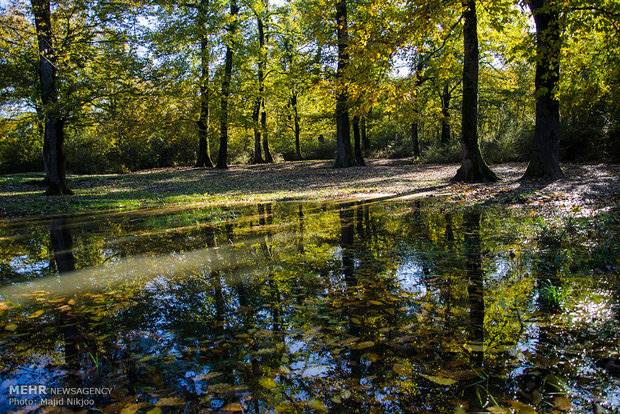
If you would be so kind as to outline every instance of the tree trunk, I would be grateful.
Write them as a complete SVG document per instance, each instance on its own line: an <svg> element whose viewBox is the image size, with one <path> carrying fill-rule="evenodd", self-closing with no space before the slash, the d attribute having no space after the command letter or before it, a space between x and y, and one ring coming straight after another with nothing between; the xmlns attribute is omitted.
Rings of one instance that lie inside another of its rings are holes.
<svg viewBox="0 0 620 414"><path fill-rule="evenodd" d="M293 91L291 98L291 105L293 113L294 129L295 144L296 160L300 161L303 159L301 154L300 145L300 129L299 116L297 102L297 92Z"/></svg>
<svg viewBox="0 0 620 414"><path fill-rule="evenodd" d="M209 4L208 0L201 0L198 12L198 23L201 34L201 65L200 88L200 115L197 123L199 139L196 167L206 167L211 168L214 166L211 158L209 140L209 102L210 98L209 83L209 73L210 53L208 41L208 35L205 27L207 19L207 9Z"/></svg>
<svg viewBox="0 0 620 414"><path fill-rule="evenodd" d="M480 227L481 212L474 210L464 212L463 222L464 234L464 251L466 272L468 281L467 294L468 294L470 323L469 342L479 350L472 352L473 362L477 368L482 368L484 357L484 318L485 314L484 289L482 265Z"/></svg>
<svg viewBox="0 0 620 414"><path fill-rule="evenodd" d="M230 93L230 87L232 74L233 60L233 46L234 40L230 39L227 45L226 50L224 73L222 83L220 118L220 144L217 164L216 168L223 169L228 168L228 104ZM233 38L236 32L237 18L239 8L236 0L230 0L230 10L231 22L228 27L229 33Z"/></svg>
<svg viewBox="0 0 620 414"><path fill-rule="evenodd" d="M411 132L412 148L412 152L414 157L420 157L419 133L419 127L418 122L413 122L411 125Z"/></svg>
<svg viewBox="0 0 620 414"><path fill-rule="evenodd" d="M440 144L446 145L450 142L451 138L450 116L449 109L451 98L451 93L448 82L444 83L443 91L441 96L442 112L441 129L441 133Z"/></svg>
<svg viewBox="0 0 620 414"><path fill-rule="evenodd" d="M361 120L361 135L363 150L364 157L368 158L369 156L370 150L369 141L367 133L367 117L363 116Z"/></svg>
<svg viewBox="0 0 620 414"><path fill-rule="evenodd" d="M365 166L364 158L363 157L361 144L360 121L360 116L354 116L352 121L354 138L354 146L355 164L359 166Z"/></svg>
<svg viewBox="0 0 620 414"><path fill-rule="evenodd" d="M564 177L560 164L559 148L560 140L560 123L559 102L555 94L560 77L560 52L561 42L560 33L559 12L554 0L529 0L528 4L533 15L536 27L536 72L535 76L536 104L536 120L533 150L529 164L523 177L524 179L541 178L549 180L556 180Z"/></svg>
<svg viewBox="0 0 620 414"><path fill-rule="evenodd" d="M338 64L336 76L338 90L336 98L336 132L337 136L335 168L344 168L353 166L354 164L350 139L350 126L348 108L348 96L345 75L346 69L348 65L349 57L347 49L348 45L348 32L347 9L346 0L338 0L336 7L336 15L338 46Z"/></svg>
<svg viewBox="0 0 620 414"><path fill-rule="evenodd" d="M261 131L259 118L260 114L261 99L262 98L258 97L255 102L252 117L253 122L254 138L254 154L252 162L255 164L264 163L264 160L262 156L261 137Z"/></svg>
<svg viewBox="0 0 620 414"><path fill-rule="evenodd" d="M39 52L39 61L40 93L43 108L45 129L44 134L43 159L46 172L47 195L72 194L66 184L65 160L64 151L64 120L61 114L58 101L58 91L56 81L56 56L52 44L51 9L49 0L31 0L32 11L34 16Z"/></svg>
<svg viewBox="0 0 620 414"><path fill-rule="evenodd" d="M463 84L462 113L462 133L461 137L462 149L462 161L461 165L452 181L477 182L489 182L496 181L497 177L487 165L482 156L479 145L477 128L478 120L478 86L479 56L477 30L476 0L464 0L463 5L465 6L463 35L464 43Z"/></svg>
<svg viewBox="0 0 620 414"><path fill-rule="evenodd" d="M262 138L262 142L264 157L264 161L268 163L272 163L273 159L270 152L267 125L267 115L265 105L265 88L264 84L265 78L266 54L266 42L264 22L262 16L267 10L267 2L263 0L263 9L256 15L257 21L259 44L258 75L260 104L259 107L261 111L260 116L260 126Z"/></svg>

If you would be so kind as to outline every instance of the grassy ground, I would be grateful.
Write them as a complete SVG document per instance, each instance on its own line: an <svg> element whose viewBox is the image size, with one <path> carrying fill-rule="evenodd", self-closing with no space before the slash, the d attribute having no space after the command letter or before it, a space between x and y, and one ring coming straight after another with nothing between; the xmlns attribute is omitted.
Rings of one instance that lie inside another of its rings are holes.
<svg viewBox="0 0 620 414"><path fill-rule="evenodd" d="M1 218L120 211L151 208L189 208L207 205L290 200L360 199L384 197L412 197L445 195L455 201L466 202L497 200L535 203L539 200L562 202L603 202L607 204L617 201L620 187L619 181L620 165L568 165L564 167L568 179L552 184L534 183L523 184L517 180L525 168L525 164L507 164L492 166L502 180L493 185L449 185L448 180L456 173L457 165L417 165L408 160L369 160L369 166L344 169L333 169L330 162L311 161L282 163L273 165L233 166L227 171L186 168L159 169L120 175L69 176L69 185L76 193L72 196L46 197L40 183L43 175L39 173L19 174L0 176L0 214Z"/></svg>

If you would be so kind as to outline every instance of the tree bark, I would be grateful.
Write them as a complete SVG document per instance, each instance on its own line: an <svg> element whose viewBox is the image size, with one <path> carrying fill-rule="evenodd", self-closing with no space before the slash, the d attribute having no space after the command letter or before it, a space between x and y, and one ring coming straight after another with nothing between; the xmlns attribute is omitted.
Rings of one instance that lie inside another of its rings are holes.
<svg viewBox="0 0 620 414"><path fill-rule="evenodd" d="M233 45L234 41L232 38L236 34L237 20L237 16L239 8L236 0L230 0L230 10L231 22L228 27L228 31L231 37L226 47L226 51L224 73L222 84L220 118L220 144L217 164L216 168L223 169L228 168L228 104L230 93L230 87L232 74L233 60Z"/></svg>
<svg viewBox="0 0 620 414"><path fill-rule="evenodd" d="M421 153L420 154L419 135L419 127L418 122L413 122L411 125L411 132L412 148L412 152L414 157L420 157Z"/></svg>
<svg viewBox="0 0 620 414"><path fill-rule="evenodd" d="M256 15L257 20L259 43L258 76L260 104L259 106L261 111L260 116L260 124L264 157L264 161L271 164L273 161L269 146L267 123L267 116L265 104L265 88L264 84L265 78L266 56L266 48L265 23L262 16L267 10L268 3L264 0L262 2L263 6L262 10Z"/></svg>
<svg viewBox="0 0 620 414"><path fill-rule="evenodd" d="M262 98L258 97L255 102L252 115L254 135L254 154L252 162L255 164L264 163L264 160L262 156L261 138L260 117L260 113L261 99Z"/></svg>
<svg viewBox="0 0 620 414"><path fill-rule="evenodd" d="M200 57L201 61L200 92L200 114L197 123L199 139L196 167L206 167L211 168L214 166L211 159L209 139L209 116L210 112L209 105L210 96L209 85L209 75L210 51L208 41L208 34L206 29L207 17L207 12L209 4L209 0L201 0L198 11L198 24L201 35L200 43L201 51Z"/></svg>
<svg viewBox="0 0 620 414"><path fill-rule="evenodd" d="M441 102L442 106L441 109L442 113L441 128L441 133L440 144L446 145L450 142L451 138L450 116L449 109L450 104L451 100L451 92L447 81L444 85L443 90L441 96Z"/></svg>
<svg viewBox="0 0 620 414"><path fill-rule="evenodd" d="M31 0L32 11L35 19L35 23L39 54L40 95L43 108L45 129L44 134L43 159L46 172L47 195L73 194L66 185L65 159L64 150L64 122L58 102L57 73L57 61L52 42L51 9L49 0Z"/></svg>
<svg viewBox="0 0 620 414"><path fill-rule="evenodd" d="M291 101L290 99L293 114L295 145L296 160L300 161L303 159L301 154L300 145L300 126L298 108L297 101L298 99L296 91L293 91L291 97Z"/></svg>
<svg viewBox="0 0 620 414"><path fill-rule="evenodd" d="M359 166L365 166L364 158L363 158L361 142L360 123L360 117L356 115L353 118L352 122L354 138L354 146L355 164Z"/></svg>
<svg viewBox="0 0 620 414"><path fill-rule="evenodd" d="M370 146L368 137L367 132L367 116L363 116L361 120L361 135L363 150L364 157L368 158L369 156L370 150Z"/></svg>
<svg viewBox="0 0 620 414"><path fill-rule="evenodd" d="M484 160L480 151L477 128L478 120L478 89L479 57L477 27L476 0L463 0L464 10L464 26L463 30L464 48L463 79L462 118L462 133L461 137L462 149L462 160L461 165L452 181L475 182L491 182L497 180L497 176L493 173Z"/></svg>
<svg viewBox="0 0 620 414"><path fill-rule="evenodd" d="M536 104L536 120L533 149L530 161L523 178L527 179L540 178L550 180L556 180L564 177L560 164L560 117L559 102L556 96L556 89L560 79L560 49L561 45L559 13L555 0L529 0L528 5L533 15L536 27L536 72L535 76Z"/></svg>
<svg viewBox="0 0 620 414"><path fill-rule="evenodd" d="M336 7L336 16L338 47L338 64L336 76L338 90L336 98L336 153L335 168L344 168L353 166L354 164L350 139L350 125L348 109L348 96L345 75L349 60L348 47L348 30L347 9L346 0L338 0Z"/></svg>

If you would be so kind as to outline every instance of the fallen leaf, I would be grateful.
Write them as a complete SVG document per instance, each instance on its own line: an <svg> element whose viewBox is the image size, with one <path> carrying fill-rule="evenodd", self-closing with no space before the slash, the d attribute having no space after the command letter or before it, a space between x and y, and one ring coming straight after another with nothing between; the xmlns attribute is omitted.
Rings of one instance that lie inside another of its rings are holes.
<svg viewBox="0 0 620 414"><path fill-rule="evenodd" d="M243 410L242 405L239 403L230 403L226 405L221 409L224 411L239 412Z"/></svg>
<svg viewBox="0 0 620 414"><path fill-rule="evenodd" d="M263 387L270 390L276 388L277 386L277 384L274 379L266 377L264 377L259 380L259 384Z"/></svg>
<svg viewBox="0 0 620 414"><path fill-rule="evenodd" d="M453 379L449 378L442 377L423 374L419 374L423 377L434 383L441 385L449 386L455 384L457 381Z"/></svg>
<svg viewBox="0 0 620 414"><path fill-rule="evenodd" d="M4 329L11 332L15 331L17 329L17 325L13 323L11 323L4 326Z"/></svg>
<svg viewBox="0 0 620 414"><path fill-rule="evenodd" d="M517 414L537 414L537 411L532 407L528 405L521 402L514 400L509 401L509 402Z"/></svg>
<svg viewBox="0 0 620 414"><path fill-rule="evenodd" d="M31 319L37 318L44 314L44 310L39 310L32 313L32 314L27 317Z"/></svg>

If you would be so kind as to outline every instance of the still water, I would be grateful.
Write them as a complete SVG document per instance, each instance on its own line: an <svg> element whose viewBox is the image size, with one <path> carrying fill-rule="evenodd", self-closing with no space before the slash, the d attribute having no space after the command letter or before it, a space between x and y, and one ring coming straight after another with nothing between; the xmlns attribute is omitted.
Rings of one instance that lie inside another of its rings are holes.
<svg viewBox="0 0 620 414"><path fill-rule="evenodd" d="M620 408L620 289L618 271L618 218L612 211L584 217L564 215L541 217L533 210L492 205L464 208L436 200L337 204L285 203L174 211L153 211L93 217L72 217L41 221L4 222L0 227L0 412L36 408L47 395L35 392L15 399L14 385L108 389L107 393L88 396L85 408L127 413L206 412L285 413L507 413L618 412ZM27 397L31 407L20 406Z"/></svg>

